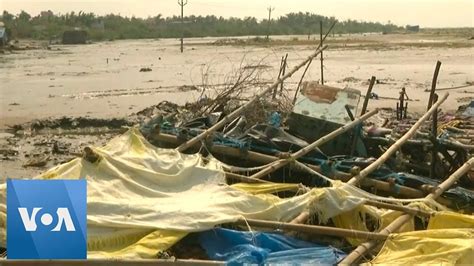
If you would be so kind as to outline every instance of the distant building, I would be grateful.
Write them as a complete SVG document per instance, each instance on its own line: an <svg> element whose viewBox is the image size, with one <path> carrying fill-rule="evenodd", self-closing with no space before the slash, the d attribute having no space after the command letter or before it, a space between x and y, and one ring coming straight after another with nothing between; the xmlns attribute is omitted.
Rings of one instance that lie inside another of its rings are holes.
<svg viewBox="0 0 474 266"><path fill-rule="evenodd" d="M84 30L72 30L68 31L65 31L63 34L62 39L62 43L65 44L86 44L87 38L87 32Z"/></svg>
<svg viewBox="0 0 474 266"><path fill-rule="evenodd" d="M406 25L406 30L412 32L419 32L420 28L420 26L418 25Z"/></svg>

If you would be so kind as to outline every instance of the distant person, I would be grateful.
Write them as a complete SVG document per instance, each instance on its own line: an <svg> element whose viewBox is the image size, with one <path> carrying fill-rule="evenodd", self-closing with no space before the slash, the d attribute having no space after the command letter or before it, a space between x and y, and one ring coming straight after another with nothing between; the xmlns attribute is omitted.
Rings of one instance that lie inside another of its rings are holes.
<svg viewBox="0 0 474 266"><path fill-rule="evenodd" d="M405 86L404 88L403 86L400 92L400 96L399 99L402 103L404 100L406 96L406 100L410 100L406 92Z"/></svg>
<svg viewBox="0 0 474 266"><path fill-rule="evenodd" d="M408 100L409 100L409 98L406 92L405 86L404 88L403 86L400 92L399 101L399 118L402 119L402 118L406 118L407 110L405 109L407 109L405 105L405 99Z"/></svg>

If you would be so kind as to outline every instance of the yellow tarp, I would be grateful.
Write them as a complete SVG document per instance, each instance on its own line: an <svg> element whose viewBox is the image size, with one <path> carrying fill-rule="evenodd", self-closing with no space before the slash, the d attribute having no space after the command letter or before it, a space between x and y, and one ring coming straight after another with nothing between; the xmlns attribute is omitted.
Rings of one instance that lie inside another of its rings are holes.
<svg viewBox="0 0 474 266"><path fill-rule="evenodd" d="M261 194L276 193L284 191L296 191L300 188L298 184L284 183L237 183L230 186L232 187L241 190L245 191L252 194Z"/></svg>
<svg viewBox="0 0 474 266"><path fill-rule="evenodd" d="M474 265L474 230L470 229L440 229L438 230L431 230L417 231L397 234L393 234L386 240L382 249L374 260L369 264L404 265L426 265L430 264L457 265Z"/></svg>
<svg viewBox="0 0 474 266"><path fill-rule="evenodd" d="M248 218L288 222L303 211L313 208L329 217L354 209L362 203L362 199L342 197L336 188L314 189L302 195L283 199L268 193L294 187L294 185L278 185L270 186L263 184L227 186L221 164L213 158L204 158L199 155L185 155L175 150L157 148L148 143L137 129L132 129L124 134L111 140L105 147L92 149L101 157L95 164L79 158L51 169L37 178L42 179L75 179L86 178L88 186L87 197L88 218L88 258L154 258L158 251L169 248L188 233L208 230L219 224L232 222L242 218ZM6 212L5 197L6 187L4 180L0 187L0 246L5 246L5 228ZM318 204L313 206L316 199Z"/></svg>
<svg viewBox="0 0 474 266"><path fill-rule="evenodd" d="M438 212L432 217L431 217L428 225L428 229L434 229L455 228L467 228L474 229L474 215L468 215L451 212L444 211L442 212Z"/></svg>

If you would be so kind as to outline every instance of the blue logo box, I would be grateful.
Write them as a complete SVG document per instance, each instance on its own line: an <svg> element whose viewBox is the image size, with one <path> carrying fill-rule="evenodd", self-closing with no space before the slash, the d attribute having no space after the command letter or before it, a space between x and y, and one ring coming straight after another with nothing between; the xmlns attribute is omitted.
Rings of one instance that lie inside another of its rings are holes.
<svg viewBox="0 0 474 266"><path fill-rule="evenodd" d="M7 259L87 259L87 180L27 180L7 179Z"/></svg>

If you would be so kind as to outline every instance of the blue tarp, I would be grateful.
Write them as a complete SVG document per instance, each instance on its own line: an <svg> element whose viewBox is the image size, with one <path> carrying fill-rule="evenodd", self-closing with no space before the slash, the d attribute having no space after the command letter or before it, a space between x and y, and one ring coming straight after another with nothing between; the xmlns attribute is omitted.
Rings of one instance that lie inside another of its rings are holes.
<svg viewBox="0 0 474 266"><path fill-rule="evenodd" d="M334 265L345 257L345 253L333 247L320 245L279 234L258 232L244 232L227 229L217 228L212 230L199 233L199 240L200 244L205 250L210 259L224 261L230 265L245 264L256 264L263 265L274 264L297 265L305 264L308 265Z"/></svg>

